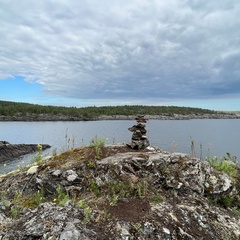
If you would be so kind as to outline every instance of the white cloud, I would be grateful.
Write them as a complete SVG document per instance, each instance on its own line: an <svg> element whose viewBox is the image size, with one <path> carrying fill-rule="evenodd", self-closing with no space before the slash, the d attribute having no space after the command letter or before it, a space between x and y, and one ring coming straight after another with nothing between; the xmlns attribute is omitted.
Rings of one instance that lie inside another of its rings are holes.
<svg viewBox="0 0 240 240"><path fill-rule="evenodd" d="M214 0L208 2L183 0L159 1L137 0L131 1L115 0L91 1L65 0L52 0L32 1L28 0L14 1L0 0L0 7L0 53L0 79L4 79L9 76L20 75L25 77L27 81L35 81L44 86L44 91L50 95L83 99L127 99L131 98L140 99L155 98L172 99L209 98L213 95L239 94L239 72L240 40L239 18L240 6L239 1L235 0L221 2Z"/></svg>

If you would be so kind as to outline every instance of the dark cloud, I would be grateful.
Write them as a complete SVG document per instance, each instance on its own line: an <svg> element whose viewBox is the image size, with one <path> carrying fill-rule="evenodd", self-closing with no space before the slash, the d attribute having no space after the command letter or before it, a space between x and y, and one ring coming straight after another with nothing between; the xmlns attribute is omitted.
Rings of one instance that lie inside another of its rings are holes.
<svg viewBox="0 0 240 240"><path fill-rule="evenodd" d="M214 95L220 98L232 93L240 94L239 78L240 48L240 21L238 16L240 11L240 3L236 0L220 2L216 0L205 2L199 0L191 1L186 0L154 1L141 0L127 1L122 0L86 1L49 0L37 1L24 0L20 1L5 1L0 2L1 35L0 44L0 79L4 79L10 76L19 75L24 77L28 81L33 81L43 85L45 93L55 96L83 99L96 99L100 101L124 99L148 99L152 98L167 99L193 99L210 98Z"/></svg>

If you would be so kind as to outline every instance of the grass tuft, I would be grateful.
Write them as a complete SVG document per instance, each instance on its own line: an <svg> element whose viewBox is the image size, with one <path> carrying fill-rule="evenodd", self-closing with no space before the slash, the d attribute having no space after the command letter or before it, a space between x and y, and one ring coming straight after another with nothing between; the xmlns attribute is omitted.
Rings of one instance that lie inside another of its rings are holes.
<svg viewBox="0 0 240 240"><path fill-rule="evenodd" d="M236 178L238 173L238 166L236 162L236 158L235 156L231 156L230 153L226 153L228 154L219 160L218 160L216 156L215 156L211 158L206 158L206 159L210 164L212 167L218 171L223 172L227 174L231 177L232 177Z"/></svg>

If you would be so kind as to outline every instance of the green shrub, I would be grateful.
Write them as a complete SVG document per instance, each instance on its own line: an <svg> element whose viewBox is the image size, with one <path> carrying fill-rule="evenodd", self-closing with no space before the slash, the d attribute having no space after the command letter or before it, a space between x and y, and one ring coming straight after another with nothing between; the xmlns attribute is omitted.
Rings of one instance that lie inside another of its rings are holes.
<svg viewBox="0 0 240 240"><path fill-rule="evenodd" d="M92 211L91 207L89 206L85 200L81 200L78 202L78 206L84 210L84 221L85 223L89 223L91 219Z"/></svg>
<svg viewBox="0 0 240 240"><path fill-rule="evenodd" d="M97 134L95 137L91 139L90 144L90 146L95 147L99 147L100 148L105 146L105 145L108 140L107 138L103 139L100 138L100 140L97 136Z"/></svg>
<svg viewBox="0 0 240 240"><path fill-rule="evenodd" d="M90 147L95 147L96 160L97 159L99 159L102 153L102 150L101 150L105 145L108 140L107 138L103 139L99 139L97 136L97 134L95 137L91 139L90 143Z"/></svg>
<svg viewBox="0 0 240 240"><path fill-rule="evenodd" d="M11 214L13 218L17 218L18 217L20 213L23 208L23 197L22 192L18 191L16 191L14 195L14 200L13 198L12 204L13 204L11 208Z"/></svg>
<svg viewBox="0 0 240 240"><path fill-rule="evenodd" d="M55 201L58 205L62 206L70 199L68 194L63 191L61 187L62 186L58 186L57 191L57 198L54 199L54 203Z"/></svg>
<svg viewBox="0 0 240 240"><path fill-rule="evenodd" d="M223 172L227 174L232 177L236 177L238 172L238 166L236 162L236 158L235 156L231 156L230 153L227 153L227 156L224 157L219 160L218 160L216 156L215 156L211 158L206 158L206 159L210 164L213 168L221 172Z"/></svg>

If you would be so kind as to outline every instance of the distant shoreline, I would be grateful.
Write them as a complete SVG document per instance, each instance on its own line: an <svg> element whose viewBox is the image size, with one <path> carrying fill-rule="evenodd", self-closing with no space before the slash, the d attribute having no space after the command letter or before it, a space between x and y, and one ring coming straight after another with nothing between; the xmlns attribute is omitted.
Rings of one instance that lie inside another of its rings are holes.
<svg viewBox="0 0 240 240"><path fill-rule="evenodd" d="M20 121L29 122L50 121L92 121L113 120L134 120L136 116L137 115L110 115L112 116L103 115L91 118L81 117L72 116L58 115L41 114L37 115L34 115L28 114L30 115L22 116L6 116L0 115L0 121L4 122L8 121L9 122L16 122ZM205 114L201 115L193 114L184 115L178 114L172 114L171 116L163 115L145 115L146 118L150 120L181 120L202 119L240 119L240 115L236 114L227 114L218 113L214 114Z"/></svg>

